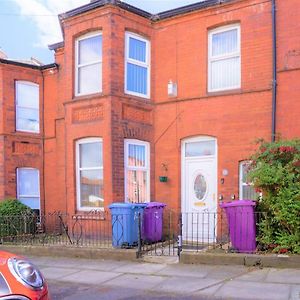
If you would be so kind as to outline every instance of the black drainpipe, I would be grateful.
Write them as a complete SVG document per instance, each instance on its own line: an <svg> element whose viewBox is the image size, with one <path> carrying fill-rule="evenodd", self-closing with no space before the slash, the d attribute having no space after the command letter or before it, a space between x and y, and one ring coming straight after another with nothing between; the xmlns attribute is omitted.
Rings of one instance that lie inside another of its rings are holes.
<svg viewBox="0 0 300 300"><path fill-rule="evenodd" d="M272 62L273 70L272 91L272 132L271 141L274 142L276 137L276 112L277 92L277 51L276 47L277 43L276 28L276 0L272 0L272 57L273 55Z"/></svg>

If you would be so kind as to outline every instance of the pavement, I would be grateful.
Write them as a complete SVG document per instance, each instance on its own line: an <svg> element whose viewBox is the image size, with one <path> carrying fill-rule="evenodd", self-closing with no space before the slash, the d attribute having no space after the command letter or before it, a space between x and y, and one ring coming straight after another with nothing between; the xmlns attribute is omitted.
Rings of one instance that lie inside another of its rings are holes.
<svg viewBox="0 0 300 300"><path fill-rule="evenodd" d="M40 268L49 284L51 294L53 299L90 299L108 299L112 300L131 299L253 299L271 300L282 299L300 300L300 269L284 269L249 267L237 265L230 266L218 265L192 265L178 264L175 260L161 259L155 262L137 262L97 259L89 259L30 256L31 261Z"/></svg>

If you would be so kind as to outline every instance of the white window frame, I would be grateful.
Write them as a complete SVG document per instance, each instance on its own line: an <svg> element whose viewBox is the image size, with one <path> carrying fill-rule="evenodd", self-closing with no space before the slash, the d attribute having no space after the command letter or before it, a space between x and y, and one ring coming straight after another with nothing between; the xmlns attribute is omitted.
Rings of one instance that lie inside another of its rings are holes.
<svg viewBox="0 0 300 300"><path fill-rule="evenodd" d="M95 31L97 32L88 33L76 39L75 44L75 96L80 96L92 94L97 93L101 93L103 84L102 82L103 80L103 39L102 32L100 31ZM79 82L78 71L80 67L90 66L95 64L99 64L100 63L101 64L100 73L101 81L100 79L99 86L99 90L89 93L80 93L78 92ZM102 59L83 64L79 64L78 61L79 49L79 42L83 40L91 38L97 36L101 36L102 38L102 56L101 54Z"/></svg>
<svg viewBox="0 0 300 300"><path fill-rule="evenodd" d="M15 109L16 119L15 121L16 131L34 133L40 133L40 95L39 84L37 84L33 82L27 81L17 80L15 83ZM18 86L19 84L23 85L27 85L36 87L38 90L38 108L35 108L27 106L20 106L18 103L19 98L18 91ZM34 110L38 112L38 130L31 130L19 128L18 128L17 124L19 123L17 121L19 117L18 114L18 108L22 108Z"/></svg>
<svg viewBox="0 0 300 300"><path fill-rule="evenodd" d="M22 198L38 198L39 200L39 206L40 216L41 214L41 207L40 190L40 174L39 169L35 168L23 167L19 167L21 168L17 168L17 199ZM33 170L37 171L38 179L38 188L39 192L38 196L36 195L24 195L20 194L19 182L20 174L19 176L20 170Z"/></svg>
<svg viewBox="0 0 300 300"><path fill-rule="evenodd" d="M243 189L244 186L254 186L252 182L246 183L248 182L243 182L243 166L251 164L251 161L247 160L244 160L239 162L239 198L240 200L244 200ZM251 200L256 200L254 199L250 199ZM250 200L248 199L246 199L246 200Z"/></svg>
<svg viewBox="0 0 300 300"><path fill-rule="evenodd" d="M84 211L99 210L103 211L105 207L91 207L81 206L81 192L80 175L80 171L85 170L100 170L104 171L103 162L101 167L80 168L80 145L82 144L93 143L97 142L102 143L102 152L103 152L103 139L101 138L97 138L93 137L95 138L84 138L76 141L76 192L77 196L76 198L77 206L77 210ZM104 178L104 172L103 174L103 180ZM103 153L102 153L102 157L103 157Z"/></svg>
<svg viewBox="0 0 300 300"><path fill-rule="evenodd" d="M241 35L240 24L232 24L234 25L230 25L219 27L215 29L209 31L208 36L208 92L214 92L223 91L242 88L241 87ZM237 85L224 88L213 89L211 86L212 86L212 70L211 66L213 62L232 58L236 58L237 56L239 59L239 82ZM224 55L212 56L212 38L214 34L216 34L232 30L235 30L233 29L237 29L237 51L229 54Z"/></svg>
<svg viewBox="0 0 300 300"><path fill-rule="evenodd" d="M150 41L136 34L130 32L126 32L125 35L125 69L124 84L124 88L125 94L127 94L150 99L150 81L151 83L150 76L151 72L150 68L151 66L150 61L151 57L151 46ZM147 94L144 94L131 91L127 90L127 63L129 63L146 68L147 68ZM141 61L130 58L129 57L129 43L130 37L141 41L146 43L146 53L145 62L141 62Z"/></svg>
<svg viewBox="0 0 300 300"><path fill-rule="evenodd" d="M147 182L146 193L146 202L150 202L150 143L148 142L143 141L135 139L125 139L124 142L124 172L125 198L125 202L127 203L129 202L128 198L127 177L127 171L130 170L137 170L146 171L146 178ZM138 166L140 167L134 166L129 166L128 162L129 146L130 145L138 145L145 146L145 165L144 167Z"/></svg>

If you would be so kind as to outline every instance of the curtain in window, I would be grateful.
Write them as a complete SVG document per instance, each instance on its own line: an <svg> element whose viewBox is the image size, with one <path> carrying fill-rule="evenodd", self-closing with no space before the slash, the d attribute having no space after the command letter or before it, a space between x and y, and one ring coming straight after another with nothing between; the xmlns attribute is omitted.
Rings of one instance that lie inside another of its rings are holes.
<svg viewBox="0 0 300 300"><path fill-rule="evenodd" d="M236 88L240 86L240 57L238 41L238 28L233 29L217 33L211 33L211 45L210 70L211 74L210 83L210 89L215 90L219 90L231 88Z"/></svg>
<svg viewBox="0 0 300 300"><path fill-rule="evenodd" d="M147 42L129 36L128 39L127 61L126 64L127 71L126 78L126 91L132 92L144 95L148 95L148 68L149 68L147 60Z"/></svg>

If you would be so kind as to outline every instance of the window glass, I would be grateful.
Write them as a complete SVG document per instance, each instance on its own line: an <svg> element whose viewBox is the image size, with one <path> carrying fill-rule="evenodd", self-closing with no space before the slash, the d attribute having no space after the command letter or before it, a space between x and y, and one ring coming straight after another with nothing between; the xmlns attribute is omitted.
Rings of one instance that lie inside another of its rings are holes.
<svg viewBox="0 0 300 300"><path fill-rule="evenodd" d="M206 156L215 155L215 141L197 141L199 142L194 142L186 143L185 150L185 155L186 157L201 156Z"/></svg>
<svg viewBox="0 0 300 300"><path fill-rule="evenodd" d="M19 130L25 130L35 132L39 132L39 111L35 109L22 108L18 107L16 112L17 114L16 124L16 128Z"/></svg>
<svg viewBox="0 0 300 300"><path fill-rule="evenodd" d="M40 198L39 175L39 170L31 168L18 168L17 171L17 188L18 198L20 202L26 205L32 209L38 214L40 213Z"/></svg>
<svg viewBox="0 0 300 300"><path fill-rule="evenodd" d="M78 92L81 94L88 94L95 93L99 91L99 87L101 83L102 79L102 64L98 63L100 64L86 65L88 66L79 67L78 70Z"/></svg>
<svg viewBox="0 0 300 300"><path fill-rule="evenodd" d="M146 42L130 37L129 40L129 58L144 62L146 62Z"/></svg>
<svg viewBox="0 0 300 300"><path fill-rule="evenodd" d="M80 167L82 168L97 167L102 166L102 143L96 142L92 142L94 143L84 143L79 145L80 149Z"/></svg>
<svg viewBox="0 0 300 300"><path fill-rule="evenodd" d="M129 147L128 156L128 165L131 166L141 167L145 167L146 163L146 157L145 159L146 152L145 154L146 148L145 150L146 146L144 145L139 145L129 144L128 147Z"/></svg>
<svg viewBox="0 0 300 300"><path fill-rule="evenodd" d="M127 66L127 89L133 92L134 92L146 95L147 93L147 68L132 64L133 63L128 63Z"/></svg>
<svg viewBox="0 0 300 300"><path fill-rule="evenodd" d="M104 205L104 197L103 190L104 186L103 181L103 147L101 139L92 138L90 139L84 139L77 142L77 192L78 208L83 210L98 209L103 209Z"/></svg>
<svg viewBox="0 0 300 300"><path fill-rule="evenodd" d="M236 57L228 59L220 60L212 62L211 66L212 76L212 86L211 84L212 89L217 89L221 87L225 87L236 86L239 84L240 77L239 76L239 58Z"/></svg>
<svg viewBox="0 0 300 300"><path fill-rule="evenodd" d="M229 54L237 51L238 50L237 39L238 34L237 29L231 29L233 30L223 31L225 32L216 33L212 35L212 54L213 56Z"/></svg>
<svg viewBox="0 0 300 300"><path fill-rule="evenodd" d="M20 131L24 131L38 133L39 131L39 86L35 84L28 82L23 82L17 81L16 84L16 130Z"/></svg>
<svg viewBox="0 0 300 300"><path fill-rule="evenodd" d="M242 200L256 200L259 196L258 192L257 194L254 187L252 183L247 180L247 175L249 170L249 166L250 162L248 161L242 161L244 162L240 162L239 169L240 167L240 177L239 175L240 181L240 190L239 192L241 201Z"/></svg>
<svg viewBox="0 0 300 300"><path fill-rule="evenodd" d="M102 91L102 35L99 33L95 33L94 35L90 35L81 38L77 40L76 45L77 60L76 61L76 82L75 86L76 90L76 95L82 95L100 92Z"/></svg>
<svg viewBox="0 0 300 300"><path fill-rule="evenodd" d="M150 181L149 170L149 143L135 140L125 140L125 184L126 198L127 202L132 202L136 203L143 202L149 202Z"/></svg>
<svg viewBox="0 0 300 300"><path fill-rule="evenodd" d="M79 41L78 45L79 49L78 62L80 65L83 64L92 63L90 62L102 60L102 37L103 36L99 35L93 37L87 38Z"/></svg>
<svg viewBox="0 0 300 300"><path fill-rule="evenodd" d="M129 33L126 33L125 37L126 39L126 57L125 62L126 66L125 83L125 93L133 94L133 95L145 97L149 98L150 90L149 86L150 70L150 44L147 40Z"/></svg>

